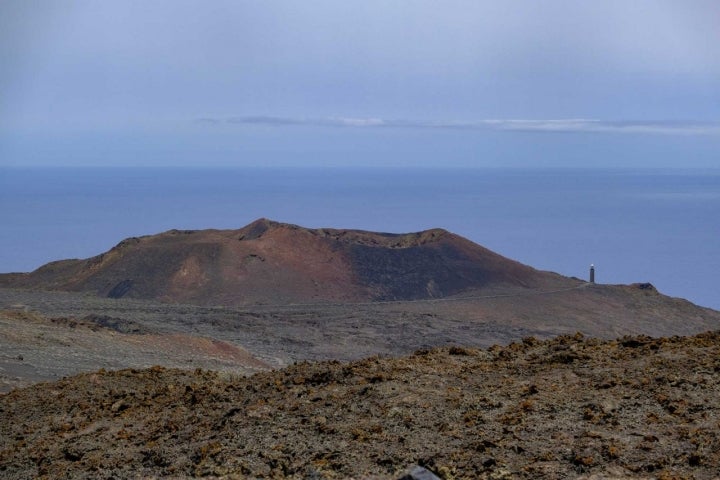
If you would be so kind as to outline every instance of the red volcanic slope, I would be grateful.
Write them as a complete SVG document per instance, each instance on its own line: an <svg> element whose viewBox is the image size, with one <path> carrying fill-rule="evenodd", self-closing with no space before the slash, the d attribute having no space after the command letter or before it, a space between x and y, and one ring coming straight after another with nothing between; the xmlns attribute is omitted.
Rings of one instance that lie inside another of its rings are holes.
<svg viewBox="0 0 720 480"><path fill-rule="evenodd" d="M49 263L30 273L0 275L0 286L95 292L101 296L137 298L210 305L239 305L257 303L345 302L439 298L481 289L516 288L543 289L577 285L578 281L534 269L496 254L466 239L441 229L405 234L378 233L354 230L312 229L260 219L238 230L170 231L155 235L126 239L106 253L84 260L66 260Z"/></svg>

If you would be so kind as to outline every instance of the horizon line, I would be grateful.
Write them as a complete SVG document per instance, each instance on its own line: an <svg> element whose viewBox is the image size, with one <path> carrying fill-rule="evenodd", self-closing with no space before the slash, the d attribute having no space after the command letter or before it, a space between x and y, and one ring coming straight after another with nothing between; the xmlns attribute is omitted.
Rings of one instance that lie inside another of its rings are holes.
<svg viewBox="0 0 720 480"><path fill-rule="evenodd" d="M274 127L328 127L354 129L413 129L491 131L551 133L632 134L657 135L687 135L720 136L720 122L715 121L631 120L607 120L582 118L552 119L484 119L476 121L436 121L389 119L374 117L322 117L315 118L262 115L248 115L246 116L207 116L195 118L193 122L198 124L250 126L255 125Z"/></svg>

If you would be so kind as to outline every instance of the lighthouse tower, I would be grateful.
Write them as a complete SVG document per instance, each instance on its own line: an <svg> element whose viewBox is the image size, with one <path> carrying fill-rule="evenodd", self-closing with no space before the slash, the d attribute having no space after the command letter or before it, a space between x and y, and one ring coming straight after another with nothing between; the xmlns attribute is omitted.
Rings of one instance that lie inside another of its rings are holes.
<svg viewBox="0 0 720 480"><path fill-rule="evenodd" d="M590 265L589 282L591 283L595 283L595 271L594 264L592 264Z"/></svg>

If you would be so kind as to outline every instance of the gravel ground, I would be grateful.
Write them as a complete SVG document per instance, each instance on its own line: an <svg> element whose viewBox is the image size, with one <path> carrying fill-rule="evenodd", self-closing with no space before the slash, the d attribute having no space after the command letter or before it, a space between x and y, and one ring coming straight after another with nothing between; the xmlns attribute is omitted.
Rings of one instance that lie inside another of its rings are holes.
<svg viewBox="0 0 720 480"><path fill-rule="evenodd" d="M506 344L528 336L544 339L579 331L588 336L607 338L641 334L656 336L689 335L720 328L720 312L698 307L686 301L661 295L650 287L585 285L580 288L555 292L519 291L486 292L482 295L433 301L346 304L262 305L239 307L179 305L146 301L101 298L87 294L0 289L0 393L16 387L99 369L143 368L155 365L180 368L197 368L252 373L263 365L278 368L300 361L342 360L351 361L374 355L406 355L418 349L449 345L486 348L494 344ZM237 354L229 357L227 349L235 349ZM250 356L258 362L245 362Z"/></svg>

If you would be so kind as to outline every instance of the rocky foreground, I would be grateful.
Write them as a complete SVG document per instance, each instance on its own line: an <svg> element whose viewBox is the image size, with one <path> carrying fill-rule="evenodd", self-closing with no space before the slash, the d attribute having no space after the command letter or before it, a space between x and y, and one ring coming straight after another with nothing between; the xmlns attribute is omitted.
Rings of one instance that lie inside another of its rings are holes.
<svg viewBox="0 0 720 480"><path fill-rule="evenodd" d="M654 339L636 336L609 342L568 335L543 343L530 338L508 346L479 350L451 347L418 352L406 358L373 358L351 363L305 363L248 377L205 371L192 372L159 368L87 374L16 390L0 397L0 478L134 478L143 477L398 478L410 465L421 464L442 478L717 478L720 466L720 332L685 338Z"/></svg>

